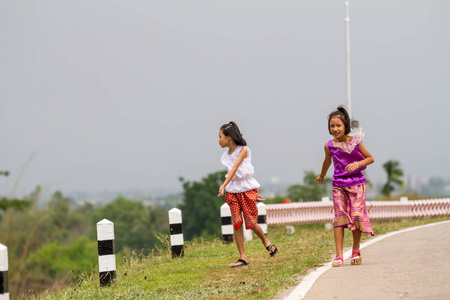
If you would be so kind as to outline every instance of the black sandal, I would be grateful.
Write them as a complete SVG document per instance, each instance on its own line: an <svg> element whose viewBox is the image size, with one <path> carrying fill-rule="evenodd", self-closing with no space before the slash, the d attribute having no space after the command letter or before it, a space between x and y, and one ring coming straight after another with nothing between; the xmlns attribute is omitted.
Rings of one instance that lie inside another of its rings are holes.
<svg viewBox="0 0 450 300"><path fill-rule="evenodd" d="M271 258L272 257L278 253L278 249L275 245L271 244L266 247L267 251L271 252L270 253ZM271 247L273 247L276 249L272 252L269 251L271 251Z"/></svg>
<svg viewBox="0 0 450 300"><path fill-rule="evenodd" d="M248 262L242 259L238 259L236 263L230 267L233 267L231 268L245 266L249 264Z"/></svg>

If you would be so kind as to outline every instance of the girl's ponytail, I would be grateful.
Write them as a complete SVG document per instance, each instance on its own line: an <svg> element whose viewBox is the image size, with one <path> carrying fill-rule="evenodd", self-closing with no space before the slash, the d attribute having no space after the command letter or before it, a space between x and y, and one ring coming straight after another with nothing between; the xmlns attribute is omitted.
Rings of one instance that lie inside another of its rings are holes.
<svg viewBox="0 0 450 300"><path fill-rule="evenodd" d="M351 131L351 121L348 113L344 107L342 106L338 106L336 111L334 111L328 115L328 129L330 134L331 134L330 127L330 120L332 117L339 116L342 122L344 123L345 127L345 134L349 134Z"/></svg>
<svg viewBox="0 0 450 300"><path fill-rule="evenodd" d="M237 145L244 146L248 145L247 144L240 131L239 128L235 122L231 121L230 122L221 126L220 130L222 130L223 134L226 136L231 136L231 137Z"/></svg>

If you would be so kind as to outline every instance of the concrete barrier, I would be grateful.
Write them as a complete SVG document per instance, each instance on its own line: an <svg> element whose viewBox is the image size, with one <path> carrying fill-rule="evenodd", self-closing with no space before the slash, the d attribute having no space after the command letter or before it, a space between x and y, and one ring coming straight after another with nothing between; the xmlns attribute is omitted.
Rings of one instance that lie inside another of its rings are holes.
<svg viewBox="0 0 450 300"><path fill-rule="evenodd" d="M421 217L450 215L450 198L418 200L407 200L403 198L402 201L367 201L366 206L370 220L395 220L409 218L417 218ZM267 213L266 219L268 227L292 225L320 224L333 223L334 217L334 213L333 202L303 202L283 204L270 204L266 205Z"/></svg>

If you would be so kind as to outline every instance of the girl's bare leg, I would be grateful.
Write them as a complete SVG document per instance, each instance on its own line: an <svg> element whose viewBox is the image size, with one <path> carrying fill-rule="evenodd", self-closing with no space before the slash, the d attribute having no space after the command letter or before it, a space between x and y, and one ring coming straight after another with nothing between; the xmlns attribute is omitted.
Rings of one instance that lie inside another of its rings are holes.
<svg viewBox="0 0 450 300"><path fill-rule="evenodd" d="M352 230L353 238L353 242L352 251L360 251L360 245L361 235L361 231L357 230L353 231ZM359 258L351 261L354 263L358 263L360 264L362 260L363 259ZM357 256L356 253L354 256ZM353 256L353 254L351 255Z"/></svg>
<svg viewBox="0 0 450 300"><path fill-rule="evenodd" d="M264 233L261 227L257 224L255 224L255 225L252 229L255 233L261 240L265 248L271 244L270 242L264 234ZM268 250L271 254L276 251L276 247L274 246L273 246Z"/></svg>
<svg viewBox="0 0 450 300"><path fill-rule="evenodd" d="M241 224L242 225L237 228L234 228L234 238L236 242L237 247L240 255L240 259L247 261L247 260L244 249L244 240L243 229L243 225ZM235 265L235 263L234 263L230 266Z"/></svg>
<svg viewBox="0 0 450 300"><path fill-rule="evenodd" d="M353 244L352 251L359 251L360 249L360 243L361 235L361 231L357 230L353 231L352 230L353 238Z"/></svg>
<svg viewBox="0 0 450 300"><path fill-rule="evenodd" d="M336 257L343 257L343 247L344 231L344 227L337 227L335 228L334 229L334 233L336 249Z"/></svg>
<svg viewBox="0 0 450 300"><path fill-rule="evenodd" d="M252 229L255 234L260 238L265 248L266 247L271 244L270 243L270 242L264 234L262 228L257 224L255 224L255 225Z"/></svg>

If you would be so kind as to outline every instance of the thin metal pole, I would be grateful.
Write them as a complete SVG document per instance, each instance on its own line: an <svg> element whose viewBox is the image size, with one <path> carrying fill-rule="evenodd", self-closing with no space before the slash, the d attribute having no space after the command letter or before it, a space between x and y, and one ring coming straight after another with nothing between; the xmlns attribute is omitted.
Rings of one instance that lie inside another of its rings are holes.
<svg viewBox="0 0 450 300"><path fill-rule="evenodd" d="M350 27L349 6L349 1L347 0L345 1L346 11L346 16L345 20L346 26L346 52L347 74L347 110L351 119L352 116L351 93L351 75L350 54Z"/></svg>

